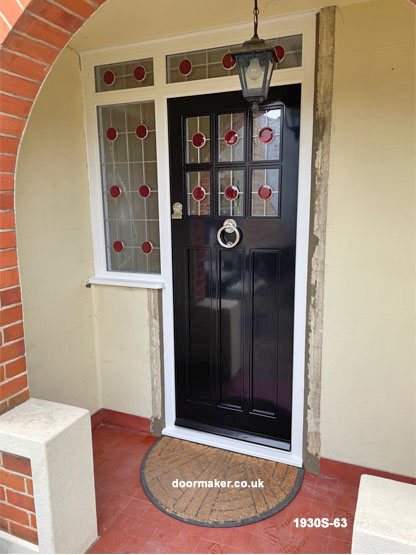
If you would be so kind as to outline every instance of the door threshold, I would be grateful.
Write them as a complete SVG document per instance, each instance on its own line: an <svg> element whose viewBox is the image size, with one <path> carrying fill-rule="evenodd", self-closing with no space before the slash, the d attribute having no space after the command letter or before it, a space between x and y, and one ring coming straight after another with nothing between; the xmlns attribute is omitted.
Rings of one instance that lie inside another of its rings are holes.
<svg viewBox="0 0 416 555"><path fill-rule="evenodd" d="M186 428L173 425L165 427L162 431L162 434L168 436L188 441L239 453L242 454L292 465L298 467L302 467L302 458L297 456L290 452L260 445L227 437Z"/></svg>
<svg viewBox="0 0 416 555"><path fill-rule="evenodd" d="M222 436L226 438L235 439L247 443L258 444L258 445L280 450L287 452L291 452L291 447L290 442L281 441L275 438L270 438L263 436L255 435L254 433L244 432L230 428L213 426L192 420L176 417L175 426L208 433L208 434Z"/></svg>

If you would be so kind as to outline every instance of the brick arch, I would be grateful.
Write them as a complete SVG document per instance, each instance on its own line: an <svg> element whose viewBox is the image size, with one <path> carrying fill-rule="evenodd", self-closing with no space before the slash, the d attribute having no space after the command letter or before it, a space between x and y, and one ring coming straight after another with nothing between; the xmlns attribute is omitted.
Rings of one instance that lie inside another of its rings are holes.
<svg viewBox="0 0 416 555"><path fill-rule="evenodd" d="M75 33L106 0L2 0L0 11L0 217L0 415L29 398L25 351L21 292L16 242L15 217L15 170L18 150L31 108L42 84L57 57Z"/></svg>

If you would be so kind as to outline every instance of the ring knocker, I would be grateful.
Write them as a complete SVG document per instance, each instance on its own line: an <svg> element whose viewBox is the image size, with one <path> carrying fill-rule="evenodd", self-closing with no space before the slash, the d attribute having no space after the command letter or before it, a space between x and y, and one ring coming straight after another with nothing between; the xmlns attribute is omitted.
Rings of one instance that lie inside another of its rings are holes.
<svg viewBox="0 0 416 555"><path fill-rule="evenodd" d="M217 238L218 242L222 247L227 248L232 248L236 246L239 242L241 237L241 234L234 219L228 219L224 221L222 228L221 226L217 233ZM224 242L222 239L222 233L224 232L230 236L233 232L236 236L234 241L230 241Z"/></svg>

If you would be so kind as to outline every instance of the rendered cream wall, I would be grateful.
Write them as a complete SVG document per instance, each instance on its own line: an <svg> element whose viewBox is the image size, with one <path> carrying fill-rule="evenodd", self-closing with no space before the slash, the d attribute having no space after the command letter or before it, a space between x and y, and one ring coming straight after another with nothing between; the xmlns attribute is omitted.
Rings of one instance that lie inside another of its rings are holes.
<svg viewBox="0 0 416 555"><path fill-rule="evenodd" d="M102 407L150 418L152 417L152 403L150 357L150 339L147 289L106 286L93 286L96 310L96 331L98 364L100 371L102 398Z"/></svg>
<svg viewBox="0 0 416 555"><path fill-rule="evenodd" d="M92 413L103 407L147 417L151 417L151 406L148 315L147 290L95 286L85 288L86 281L94 274L90 211L80 72L78 54L67 47L53 67L34 106L19 154L16 182L16 205L18 250L22 284L26 343L30 389L33 397L75 405L89 409Z"/></svg>
<svg viewBox="0 0 416 555"><path fill-rule="evenodd" d="M253 0L153 0L149 2L134 0L108 0L75 36L71 41L71 46L80 51L107 47L197 31L252 21ZM329 5L345 5L362 1L360 0L339 0L335 2L328 0L259 0L260 18L259 32L261 37L261 19L278 15L293 14L310 10L316 10ZM198 49L198 39L196 38L196 49Z"/></svg>
<svg viewBox="0 0 416 555"><path fill-rule="evenodd" d="M333 459L406 475L415 475L415 231L415 7L406 0L382 0L341 8L337 12L332 139L330 169L324 313L321 419L322 456Z"/></svg>
<svg viewBox="0 0 416 555"><path fill-rule="evenodd" d="M18 254L21 274L29 384L32 397L76 405L94 412L101 408L99 400L92 319L93 311L91 291L84 286L93 271L93 258L82 104L78 58L74 51L65 50L53 68L33 108L19 153L16 180L16 209Z"/></svg>

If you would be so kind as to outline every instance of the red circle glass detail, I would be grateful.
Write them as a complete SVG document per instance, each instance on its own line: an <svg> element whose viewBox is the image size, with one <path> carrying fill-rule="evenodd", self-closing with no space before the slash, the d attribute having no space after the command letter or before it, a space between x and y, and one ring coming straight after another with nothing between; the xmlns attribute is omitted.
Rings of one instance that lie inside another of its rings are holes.
<svg viewBox="0 0 416 555"><path fill-rule="evenodd" d="M146 70L142 65L138 65L134 70L133 74L135 79L140 82L144 80L146 76Z"/></svg>
<svg viewBox="0 0 416 555"><path fill-rule="evenodd" d="M258 193L259 197L263 200L267 200L271 197L273 192L271 187L267 185L263 185L258 189Z"/></svg>
<svg viewBox="0 0 416 555"><path fill-rule="evenodd" d="M186 76L189 75L192 71L192 61L187 58L186 58L182 60L179 65L179 71L182 75Z"/></svg>
<svg viewBox="0 0 416 555"><path fill-rule="evenodd" d="M151 191L148 185L144 184L139 187L139 195L143 198L147 198L150 196L151 192Z"/></svg>
<svg viewBox="0 0 416 555"><path fill-rule="evenodd" d="M283 47L279 45L275 46L275 52L279 63L282 62L285 56L285 51L284 47Z"/></svg>
<svg viewBox="0 0 416 555"><path fill-rule="evenodd" d="M117 129L112 127L111 127L107 129L106 134L108 140L113 141L117 139L118 135Z"/></svg>
<svg viewBox="0 0 416 555"><path fill-rule="evenodd" d="M228 53L224 55L222 59L222 65L224 69L229 70L233 69L235 67L236 63L236 61L234 57L231 53Z"/></svg>
<svg viewBox="0 0 416 555"><path fill-rule="evenodd" d="M142 243L141 247L142 251L146 254L150 254L153 250L153 246L151 242L150 241L146 241Z"/></svg>
<svg viewBox="0 0 416 555"><path fill-rule="evenodd" d="M146 139L146 138L148 134L148 129L145 124L140 124L136 129L136 136L140 139Z"/></svg>
<svg viewBox="0 0 416 555"><path fill-rule="evenodd" d="M195 201L201 201L205 199L206 195L206 191L203 187L199 186L198 186L194 188L192 192L192 195Z"/></svg>
<svg viewBox="0 0 416 555"><path fill-rule="evenodd" d="M229 186L225 189L224 193L225 197L228 201L233 201L237 199L240 193L239 190L236 186Z"/></svg>
<svg viewBox="0 0 416 555"><path fill-rule="evenodd" d="M114 185L114 186L111 187L109 192L112 198L119 198L121 194L121 190L120 187Z"/></svg>
<svg viewBox="0 0 416 555"><path fill-rule="evenodd" d="M273 131L270 127L264 127L266 128L262 128L259 134L259 138L261 142L266 143L270 143L273 139L274 136Z"/></svg>
<svg viewBox="0 0 416 555"><path fill-rule="evenodd" d="M230 130L226 132L224 136L224 141L225 141L227 145L231 146L235 145L238 141L239 137L237 132L233 130Z"/></svg>
<svg viewBox="0 0 416 555"><path fill-rule="evenodd" d="M118 240L113 243L113 247L114 251L119 253L119 252L123 251L124 247L124 243L122 241Z"/></svg>
<svg viewBox="0 0 416 555"><path fill-rule="evenodd" d="M115 80L115 76L113 72L109 70L106 70L103 76L103 80L105 84L109 86L113 84Z"/></svg>
<svg viewBox="0 0 416 555"><path fill-rule="evenodd" d="M192 143L194 147L199 149L203 147L206 143L206 135L200 132L196 132L192 137Z"/></svg>

